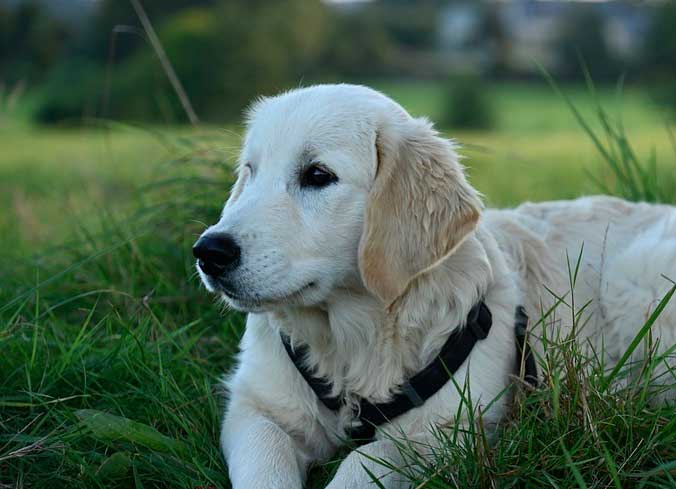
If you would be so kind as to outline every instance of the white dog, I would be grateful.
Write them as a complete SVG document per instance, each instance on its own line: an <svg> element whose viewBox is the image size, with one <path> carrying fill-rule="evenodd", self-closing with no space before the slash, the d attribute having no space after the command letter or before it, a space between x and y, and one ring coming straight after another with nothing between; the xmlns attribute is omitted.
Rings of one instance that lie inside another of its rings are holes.
<svg viewBox="0 0 676 489"><path fill-rule="evenodd" d="M453 376L463 390L468 382L474 404L483 406L500 397L483 415L484 422L495 423L504 414L508 396L500 396L517 373L514 332L515 308L522 304L532 319L555 300L543 286L563 296L569 290L566 251L574 262L583 243L584 251L574 295L579 305L591 300L583 335L599 348L604 337L608 364L617 360L671 284L660 275L676 278L676 208L663 205L633 204L614 198L594 197L573 201L522 205L516 209L483 211L479 195L466 181L453 144L438 135L427 120L411 118L396 102L365 86L325 85L301 89L258 101L250 111L237 180L218 223L206 230L194 248L201 277L208 289L221 295L230 306L249 313L237 368L227 382L230 395L222 431L222 443L234 489L301 488L308 464L331 456L353 428L363 427L359 409L365 401L380 406L404 391L408 381L434 360L452 333L463 329L472 308L483 301L493 318L488 337L478 340ZM387 487L405 486L398 476L371 458L401 463L400 454L388 434L434 444L429 427L454 420L462 401L455 383L445 381L438 391L424 398L408 391L413 407L382 424L374 440L346 456L329 488L374 487L364 465ZM669 305L653 328L662 352L676 342L676 306ZM335 406L319 398L322 386ZM533 347L541 356L543 347L534 339Z"/></svg>

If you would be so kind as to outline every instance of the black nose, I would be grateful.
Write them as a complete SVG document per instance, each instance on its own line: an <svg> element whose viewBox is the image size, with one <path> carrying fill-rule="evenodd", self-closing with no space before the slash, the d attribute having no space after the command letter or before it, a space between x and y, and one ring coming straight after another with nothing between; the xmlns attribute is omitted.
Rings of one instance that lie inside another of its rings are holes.
<svg viewBox="0 0 676 489"><path fill-rule="evenodd" d="M210 235L204 235L197 241L193 247L193 256L198 259L198 264L201 270L206 274L210 276L219 276L239 265L241 250L239 246L231 236L227 234L212 234Z"/></svg>

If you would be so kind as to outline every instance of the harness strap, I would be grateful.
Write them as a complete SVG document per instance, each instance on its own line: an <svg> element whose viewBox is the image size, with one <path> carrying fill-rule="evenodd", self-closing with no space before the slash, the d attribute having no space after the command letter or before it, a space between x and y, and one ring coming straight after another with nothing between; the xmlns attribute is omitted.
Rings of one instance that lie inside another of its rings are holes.
<svg viewBox="0 0 676 489"><path fill-rule="evenodd" d="M465 327L456 330L448 338L437 357L426 367L399 387L399 393L395 394L389 402L381 403L372 403L366 399L362 398L358 415L361 425L351 430L350 434L353 439L369 439L373 438L377 426L386 423L416 407L420 406L441 389L458 369L463 365L477 342L487 337L492 325L492 316L490 311L483 301L473 307L468 316Z"/></svg>
<svg viewBox="0 0 676 489"><path fill-rule="evenodd" d="M517 352L517 373L521 373L522 363L524 372L524 381L534 388L538 388L538 375L536 362L527 339L527 335L528 317L524 307L520 305L516 307L515 322L515 332Z"/></svg>
<svg viewBox="0 0 676 489"><path fill-rule="evenodd" d="M414 408L422 405L445 385L453 374L464 364L476 343L488 337L492 324L492 314L482 300L473 307L468 315L465 326L457 329L450 335L433 361L422 370L402 384L389 402L373 403L362 397L359 402L359 408L355 415L360 423L348 432L352 440L365 442L373 439L377 426L388 422ZM279 333L285 349L293 364L321 402L331 411L337 412L345 403L342 395L331 396L332 384L325 379L315 376L304 362L309 348L305 345L293 347L287 334ZM538 387L538 375L535 360L527 340L528 317L523 306L517 306L515 317L515 332L517 352L517 372L521 372L521 361L524 366L524 380L533 387Z"/></svg>
<svg viewBox="0 0 676 489"><path fill-rule="evenodd" d="M305 365L304 359L309 351L307 345L301 345L294 348L291 344L288 336L280 332L282 342L287 353L293 363L301 375L323 404L329 409L333 411L337 411L342 407L343 402L340 396L331 396L332 385L328 380L315 376Z"/></svg>
<svg viewBox="0 0 676 489"><path fill-rule="evenodd" d="M379 403L372 403L364 398L360 400L357 416L361 424L350 431L351 438L368 440L373 437L376 427L389 421L422 404L442 388L467 359L476 343L487 337L492 325L492 314L482 300L473 307L468 315L465 327L457 329L448 337L439 354L430 364L399 387L398 391L389 402ZM299 372L323 404L332 411L338 411L344 403L340 396L331 396L332 387L330 382L315 376L306 366L303 360L307 353L307 346L293 347L288 337L282 333L281 338L287 353Z"/></svg>

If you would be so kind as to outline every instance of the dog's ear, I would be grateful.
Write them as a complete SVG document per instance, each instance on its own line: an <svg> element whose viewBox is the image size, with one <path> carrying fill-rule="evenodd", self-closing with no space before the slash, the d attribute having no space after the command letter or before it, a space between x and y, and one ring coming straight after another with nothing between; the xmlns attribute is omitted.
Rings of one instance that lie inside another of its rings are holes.
<svg viewBox="0 0 676 489"><path fill-rule="evenodd" d="M482 205L478 194L467 182L452 143L440 137L427 119L408 119L381 127L376 136L376 145L378 164L375 180L368 199L363 232L359 246L359 265L362 278L367 288L389 306L404 293L413 279L433 267L454 251L476 226Z"/></svg>

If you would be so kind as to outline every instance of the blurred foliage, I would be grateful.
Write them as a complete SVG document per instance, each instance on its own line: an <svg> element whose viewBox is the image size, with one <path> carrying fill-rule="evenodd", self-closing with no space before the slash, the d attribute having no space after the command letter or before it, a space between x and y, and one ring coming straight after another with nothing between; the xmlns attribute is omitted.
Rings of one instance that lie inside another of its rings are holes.
<svg viewBox="0 0 676 489"><path fill-rule="evenodd" d="M99 66L85 59L73 59L65 62L56 67L40 90L37 107L34 116L38 122L47 123L65 122L73 124L77 123L83 118L94 117L97 112L98 95L100 86L99 74L101 70Z"/></svg>
<svg viewBox="0 0 676 489"><path fill-rule="evenodd" d="M156 28L164 49L200 117L207 120L233 119L239 116L242 108L256 95L275 92L288 86L289 82L302 76L302 68L312 65L318 56L324 35L323 22L324 13L320 3L301 0L286 0L278 2L256 2L240 0L224 2L215 9L197 8L183 10L159 23ZM98 91L103 93L101 116L123 119L163 120L170 122L181 122L185 120L179 103L150 45L146 43L111 66L107 75L102 68L89 70L98 81ZM46 87L42 110L37 114L40 122L53 122L55 113L63 118L76 118L83 107L71 102L73 91L69 83L72 74L67 71L53 75L59 82ZM83 73L85 79L93 78ZM86 91L79 96L88 96Z"/></svg>
<svg viewBox="0 0 676 489"><path fill-rule="evenodd" d="M446 127L460 129L487 129L495 126L494 112L489 95L489 90L478 78L470 76L452 78L448 83L444 103L444 112L442 122Z"/></svg>
<svg viewBox="0 0 676 489"><path fill-rule="evenodd" d="M311 80L387 76L396 74L411 67L408 53L437 46L436 15L442 2L431 1L418 4L396 0L375 1L355 9L338 9L318 0L285 0L273 2L258 0L142 0L142 4L157 32L163 46L200 119L221 121L238 119L244 107L256 96L270 94ZM3 56L7 68L39 89L35 119L41 123L74 122L93 117L151 121L185 122L186 118L129 1L100 0L90 21L77 33L72 32L63 38L68 42L50 42L53 51L48 63L34 64L34 52L20 52L13 58ZM2 46L22 45L29 49L40 37L30 29L36 29L47 15L31 3L26 8L0 11L0 26L10 25L18 32L6 33ZM21 60L35 71L14 70ZM54 35L43 29L41 36ZM0 80L8 80L2 69Z"/></svg>
<svg viewBox="0 0 676 489"><path fill-rule="evenodd" d="M333 4L319 0L140 0L200 119L219 122L237 120L252 98L320 80L358 81L391 78L421 78L443 80L450 74L477 73L486 78L515 79L534 75L513 64L514 28L495 4L439 0L410 1L394 0ZM129 0L97 0L79 22L46 6L46 0L26 0L0 6L0 83L11 87L22 81L35 102L34 119L44 123L81 120L92 117L145 121L186 122L186 117ZM608 4L574 4L561 9L560 32L552 36L557 78L574 80L581 78L580 57L587 61L596 80L615 81L626 69L639 81L650 80L661 104L676 105L674 74L676 70L676 1L665 1L647 5L647 14L637 23L645 44L631 63L613 52L607 38ZM469 16L473 31L450 54L440 29L457 2L461 6L458 19ZM461 127L476 127L466 122L472 111L456 116ZM454 99L452 92L472 89L449 88L448 99ZM448 104L461 106L465 103L460 99Z"/></svg>
<svg viewBox="0 0 676 489"><path fill-rule="evenodd" d="M146 46L135 10L129 0L99 0L91 22L89 22L84 34L77 44L78 54L84 55L89 58L100 58L108 53L114 29L119 26L130 26L136 28L141 35L125 35L120 37L115 44L115 59L121 60L131 55L137 50ZM151 20L155 23L160 23L185 9L215 4L213 0L141 0L144 9Z"/></svg>
<svg viewBox="0 0 676 489"><path fill-rule="evenodd" d="M0 81L10 84L16 83L22 79L41 80L45 74L59 62L65 51L67 41L72 34L65 24L49 16L35 2L25 2L12 9L0 5Z"/></svg>
<svg viewBox="0 0 676 489"><path fill-rule="evenodd" d="M664 79L660 82L654 84L652 89L653 97L660 106L666 108L668 111L667 120L668 118L670 123L676 120L676 83L672 80L668 79Z"/></svg>
<svg viewBox="0 0 676 489"><path fill-rule="evenodd" d="M377 21L377 12L366 11L337 17L331 22L321 59L321 74L328 77L339 75L350 77L365 76L369 77L387 74L395 56L392 43L382 23Z"/></svg>
<svg viewBox="0 0 676 489"><path fill-rule="evenodd" d="M389 33L395 42L405 48L412 49L431 48L436 45L437 37L437 20L439 3L427 1L421 2L392 1L382 2L371 9L380 17L384 30ZM386 3L387 8L382 9L382 3Z"/></svg>
<svg viewBox="0 0 676 489"><path fill-rule="evenodd" d="M666 1L659 6L655 13L653 26L646 37L643 52L644 52L643 61L649 81L652 85L654 96L659 104L668 108L671 112L672 117L676 117L676 82L675 78L676 68L676 1Z"/></svg>
<svg viewBox="0 0 676 489"><path fill-rule="evenodd" d="M660 3L654 13L652 26L646 37L643 49L643 62L647 69L654 74L667 75L673 76L676 69L676 2L671 0Z"/></svg>
<svg viewBox="0 0 676 489"><path fill-rule="evenodd" d="M579 78L581 73L581 61L593 62L593 74L596 79L611 80L616 79L621 73L621 67L609 48L603 33L603 19L593 5L581 5L567 11L563 31L558 41L557 51L559 67L557 74L560 78L571 79Z"/></svg>

